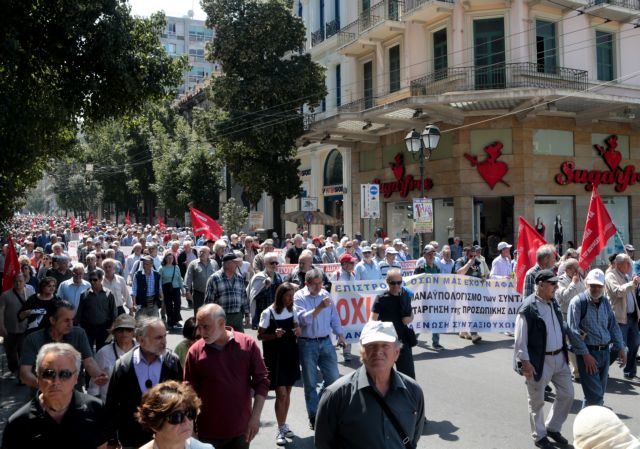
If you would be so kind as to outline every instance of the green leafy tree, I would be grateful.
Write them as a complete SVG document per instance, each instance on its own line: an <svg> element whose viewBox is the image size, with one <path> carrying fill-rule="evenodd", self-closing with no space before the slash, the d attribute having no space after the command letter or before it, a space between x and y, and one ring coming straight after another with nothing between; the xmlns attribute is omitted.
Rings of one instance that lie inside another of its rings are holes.
<svg viewBox="0 0 640 449"><path fill-rule="evenodd" d="M214 79L211 85L211 97L215 107L222 111L194 116L195 121L201 120L199 126L210 127L206 134L235 180L243 185L252 204L256 204L264 191L274 199L274 219L276 229L280 230L280 206L283 201L299 194L301 184L297 173L299 162L296 158L296 139L303 134L303 117L300 111L304 104L317 105L325 96L324 69L312 61L309 55L298 53L305 40L305 28L301 19L292 15L289 2L281 0L202 0L203 7L208 15L207 25L216 29L216 38L210 46L209 60L221 62L223 75Z"/></svg>
<svg viewBox="0 0 640 449"><path fill-rule="evenodd" d="M174 60L160 47L159 36L165 24L163 15L155 15L148 19L132 18L126 0L49 0L45 1L25 0L4 3L2 12L6 26L0 27L0 60L2 64L0 71L0 161L0 221L10 218L21 202L25 191L36 183L52 159L62 157L73 147L78 129L93 122L139 110L146 100L162 98L167 95L167 87L179 84L185 60Z"/></svg>
<svg viewBox="0 0 640 449"><path fill-rule="evenodd" d="M100 183L94 179L92 175L86 172L84 164L77 160L63 159L56 162L53 169L52 176L58 204L61 209L72 211L77 218L81 216L86 218L90 212L95 212L102 201L102 194Z"/></svg>
<svg viewBox="0 0 640 449"><path fill-rule="evenodd" d="M223 228L227 234L236 233L240 231L243 226L247 223L248 216L248 212L246 208L237 204L235 198L230 198L221 208L221 215L223 223Z"/></svg>

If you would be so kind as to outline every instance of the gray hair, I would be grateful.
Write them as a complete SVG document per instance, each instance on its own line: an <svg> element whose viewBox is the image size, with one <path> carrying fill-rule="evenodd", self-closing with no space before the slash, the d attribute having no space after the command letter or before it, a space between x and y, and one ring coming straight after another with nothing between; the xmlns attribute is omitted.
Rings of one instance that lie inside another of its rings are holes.
<svg viewBox="0 0 640 449"><path fill-rule="evenodd" d="M307 259L308 258L313 259L313 255L312 251L306 249L302 251L299 256L299 260L303 258Z"/></svg>
<svg viewBox="0 0 640 449"><path fill-rule="evenodd" d="M306 283L310 282L315 279L323 279L323 273L320 269L314 268L305 273L305 281Z"/></svg>
<svg viewBox="0 0 640 449"><path fill-rule="evenodd" d="M564 256L565 260L570 259L577 259L579 258L579 254L577 250L573 248L570 248L565 251L565 255Z"/></svg>
<svg viewBox="0 0 640 449"><path fill-rule="evenodd" d="M396 268L392 268L388 270L388 271L385 279L387 280L392 276L402 276L402 273L400 269Z"/></svg>
<svg viewBox="0 0 640 449"><path fill-rule="evenodd" d="M630 256L624 253L621 253L617 255L616 256L614 260L614 261L616 265L619 265L623 263L627 262L631 263L631 259Z"/></svg>
<svg viewBox="0 0 640 449"><path fill-rule="evenodd" d="M104 267L110 265L112 265L114 268L117 267L117 262L115 259L111 258L107 258L103 260L102 266Z"/></svg>
<svg viewBox="0 0 640 449"><path fill-rule="evenodd" d="M222 239L218 239L220 240L216 240L213 247L213 251L215 252L219 250L221 248L225 248L227 247L227 243Z"/></svg>
<svg viewBox="0 0 640 449"><path fill-rule="evenodd" d="M71 268L71 271L73 271L77 269L81 269L84 271L85 271L85 267L82 263L78 262L77 262L73 264Z"/></svg>
<svg viewBox="0 0 640 449"><path fill-rule="evenodd" d="M579 265L579 263L577 259L576 259L570 258L572 259L567 259L564 264L565 271L568 268L574 269L578 269Z"/></svg>
<svg viewBox="0 0 640 449"><path fill-rule="evenodd" d="M97 260L97 258L95 254L93 253L89 254L87 254L85 259L87 260L91 259L89 260Z"/></svg>
<svg viewBox="0 0 640 449"><path fill-rule="evenodd" d="M540 246L536 252L536 259L538 263L539 263L548 257L553 256L554 256L556 251L554 246L549 244L548 244Z"/></svg>
<svg viewBox="0 0 640 449"><path fill-rule="evenodd" d="M274 252L268 252L264 257L264 262L267 263L273 261L279 261L279 257L278 253Z"/></svg>
<svg viewBox="0 0 640 449"><path fill-rule="evenodd" d="M164 322L158 317L143 317L137 321L136 326L135 333L136 339L142 337L146 337L149 327L153 326L159 323L164 326Z"/></svg>
<svg viewBox="0 0 640 449"><path fill-rule="evenodd" d="M77 373L80 371L81 363L81 354L71 345L67 343L49 343L42 346L38 352L36 360L36 372L39 373L44 359L48 354L52 353L59 356L72 358L74 361Z"/></svg>

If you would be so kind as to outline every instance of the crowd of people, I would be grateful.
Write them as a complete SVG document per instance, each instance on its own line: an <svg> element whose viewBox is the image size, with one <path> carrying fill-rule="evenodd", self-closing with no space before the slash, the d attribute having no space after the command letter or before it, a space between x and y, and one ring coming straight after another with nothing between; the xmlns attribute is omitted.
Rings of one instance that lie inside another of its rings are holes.
<svg viewBox="0 0 640 449"><path fill-rule="evenodd" d="M464 246L458 237L444 246L433 240L424 246L421 257L414 261L403 240L385 238L378 232L374 241L330 235L310 236L306 233L262 239L241 233L214 239L193 235L192 230L106 223L86 229L58 227L34 229L31 218L24 217L9 224L20 268L0 297L0 330L10 371L24 384L34 389L35 397L10 418L3 436L3 448L21 447L44 437L54 448L59 442L67 447L154 447L152 440L180 447L246 448L258 432L262 410L269 390L275 391L276 445L285 446L295 434L287 422L292 387L301 379L310 427L316 431L316 447L415 447L424 426L424 396L416 380L412 348L418 342L412 327L411 291L402 283L407 261L415 274L451 273L479 278L514 278L513 246L504 241L497 244L498 256L488 261L479 245ZM523 301L516 324L514 366L527 380L533 439L536 447L553 447L547 438L567 443L560 431L573 399L573 381L582 383L586 406L602 405L609 364L619 359L629 380L637 376L639 276L633 276L633 247L613 257L606 274L596 269L585 274L579 267L577 250L569 250L560 258L552 244L538 248L536 265L526 274ZM360 335L362 367L340 379L334 336L347 364L353 357L329 291L335 281L386 280L387 290L373 300L369 320ZM548 383L554 384L557 395L547 423L542 412ZM181 332L184 338L173 352L167 349L167 332ZM477 333L461 332L459 336L476 344L483 339ZM93 422L79 433L69 430L85 419ZM379 418L387 426L371 429L366 420ZM0 259L1 273L10 249L5 242ZM433 333L431 348L442 352L439 335ZM183 297L194 316L183 320ZM257 331L257 341L243 332L250 327ZM325 270L328 264L339 264L338 270ZM359 398L349 392L361 389ZM234 414L225 406L234 403Z"/></svg>

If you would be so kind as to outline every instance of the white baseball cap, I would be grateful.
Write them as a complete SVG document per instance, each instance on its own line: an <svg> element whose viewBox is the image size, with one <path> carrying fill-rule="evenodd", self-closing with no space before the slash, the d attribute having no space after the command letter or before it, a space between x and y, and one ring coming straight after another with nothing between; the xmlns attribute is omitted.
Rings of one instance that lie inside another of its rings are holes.
<svg viewBox="0 0 640 449"><path fill-rule="evenodd" d="M374 321L368 321L365 325L360 336L360 344L365 345L374 342L396 342L398 338L394 326L392 322Z"/></svg>
<svg viewBox="0 0 640 449"><path fill-rule="evenodd" d="M605 280L605 276L602 270L598 269L592 269L587 275L585 279L585 284L590 285L597 285L604 286Z"/></svg>
<svg viewBox="0 0 640 449"><path fill-rule="evenodd" d="M398 252L395 248L391 247L387 248L386 247L385 254L398 254Z"/></svg>
<svg viewBox="0 0 640 449"><path fill-rule="evenodd" d="M501 242L497 245L497 249L500 251L501 251L506 248L510 248L513 246L511 245L510 245L506 242Z"/></svg>

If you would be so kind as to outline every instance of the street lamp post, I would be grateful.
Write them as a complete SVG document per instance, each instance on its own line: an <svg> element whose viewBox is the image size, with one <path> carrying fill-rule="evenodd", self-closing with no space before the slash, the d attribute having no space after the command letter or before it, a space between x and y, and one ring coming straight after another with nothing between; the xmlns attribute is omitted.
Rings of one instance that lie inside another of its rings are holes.
<svg viewBox="0 0 640 449"><path fill-rule="evenodd" d="M405 143L407 150L412 156L415 161L416 157L419 161L420 178L421 194L421 198L424 198L424 160L429 160L433 151L437 149L441 134L439 128L431 124L426 126L422 133L417 132L415 128L405 136ZM423 247L423 234L420 232L420 244L421 252Z"/></svg>

